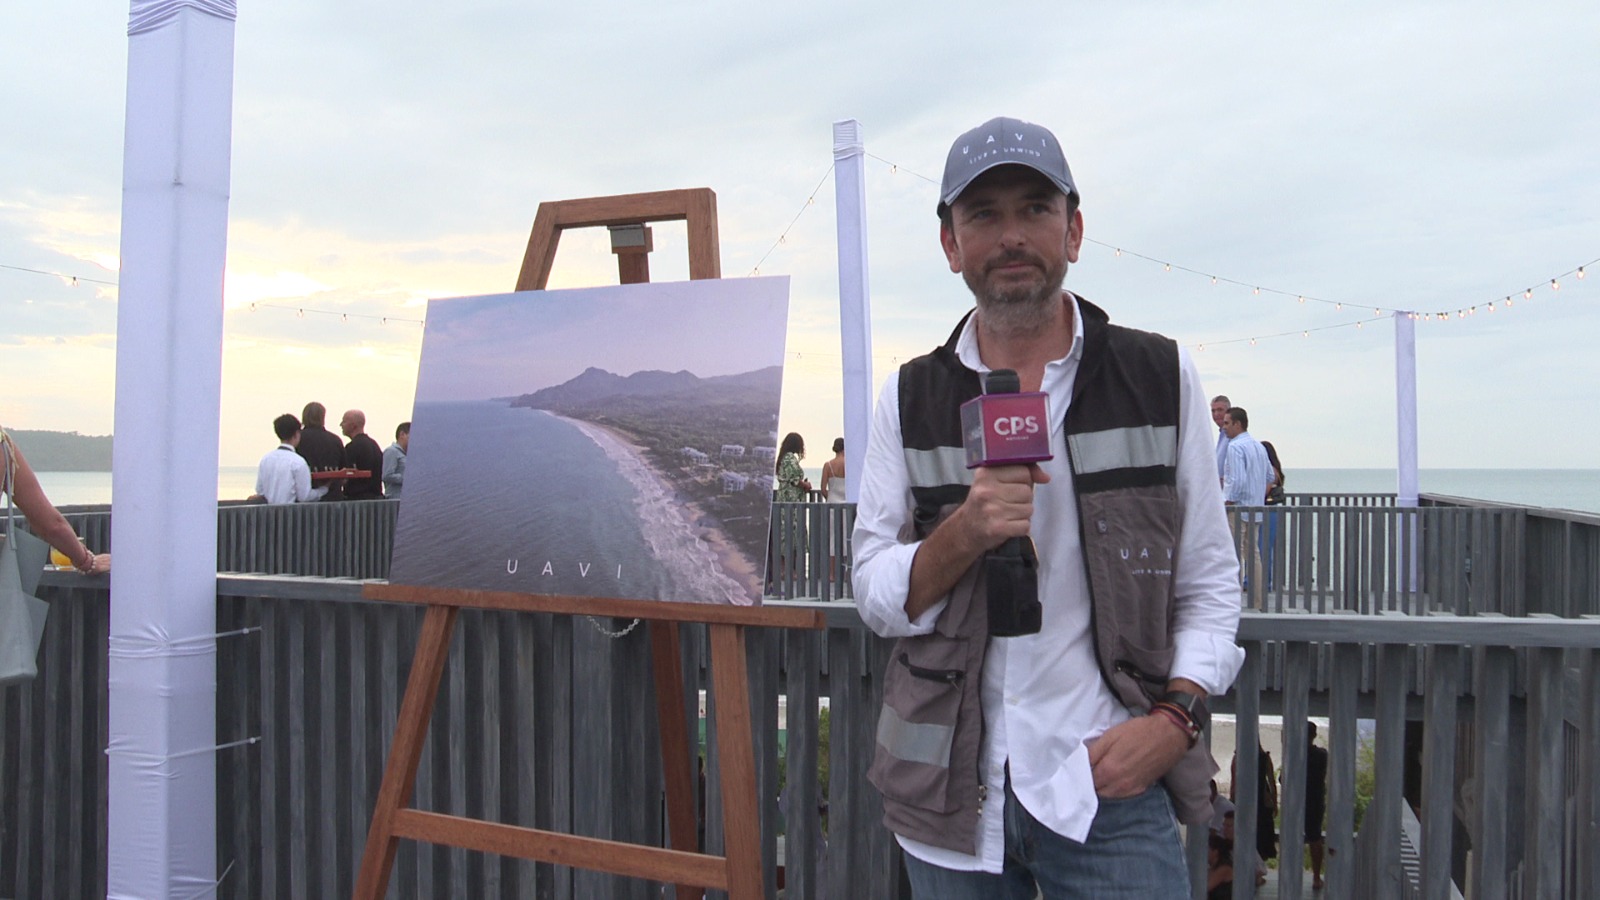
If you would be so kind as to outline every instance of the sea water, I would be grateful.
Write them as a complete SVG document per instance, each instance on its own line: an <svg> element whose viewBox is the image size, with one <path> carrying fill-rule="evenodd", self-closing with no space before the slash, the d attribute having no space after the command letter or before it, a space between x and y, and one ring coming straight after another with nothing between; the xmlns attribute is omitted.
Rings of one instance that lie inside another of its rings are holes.
<svg viewBox="0 0 1600 900"><path fill-rule="evenodd" d="M1422 469L1419 474L1421 492L1489 501L1600 514L1600 469ZM1289 469L1285 475L1288 493L1365 493L1394 494L1398 477L1394 469ZM111 472L38 472L39 479L51 501L60 506L79 504L103 504L111 501ZM224 500L241 500L254 492L255 466L223 466L218 473L218 498ZM820 487L820 467L805 467L814 487Z"/></svg>

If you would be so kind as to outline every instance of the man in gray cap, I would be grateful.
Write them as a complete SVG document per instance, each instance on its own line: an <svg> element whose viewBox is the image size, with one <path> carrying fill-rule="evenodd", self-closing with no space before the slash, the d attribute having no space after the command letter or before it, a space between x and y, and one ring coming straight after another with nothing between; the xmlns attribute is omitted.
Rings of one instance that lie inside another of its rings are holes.
<svg viewBox="0 0 1600 900"><path fill-rule="evenodd" d="M1069 265L1078 261L1084 230L1078 191L1057 137L1039 125L1002 117L961 135L949 151L938 207L940 239L952 272L961 274L977 302L941 347L904 365L881 390L865 459L854 539L854 588L862 617L878 634L899 639L890 657L871 779L884 795L885 822L903 846L913 891L920 898L1188 897L1190 888L1175 817L1198 824L1210 817L1209 779L1218 769L1200 737L1209 720L1204 698L1228 689L1244 658L1237 644L1238 570L1220 500L1206 399L1192 361L1168 338L1111 324L1104 311L1062 287ZM980 374L1015 369L1023 390L1046 393L1052 460L967 469L959 406L982 393ZM991 637L991 610L1003 610L1007 593L993 589L985 555L1012 538L1030 539L1037 552L1038 633Z"/></svg>

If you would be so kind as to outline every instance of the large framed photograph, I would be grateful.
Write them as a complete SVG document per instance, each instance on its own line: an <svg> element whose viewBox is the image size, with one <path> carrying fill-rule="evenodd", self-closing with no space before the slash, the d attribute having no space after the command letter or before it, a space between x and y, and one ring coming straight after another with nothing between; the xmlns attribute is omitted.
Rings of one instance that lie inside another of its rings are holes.
<svg viewBox="0 0 1600 900"><path fill-rule="evenodd" d="M443 299L430 301L421 354L404 492L395 535L392 583L531 593L750 605L760 602L770 518L787 316L787 277L646 284Z"/></svg>

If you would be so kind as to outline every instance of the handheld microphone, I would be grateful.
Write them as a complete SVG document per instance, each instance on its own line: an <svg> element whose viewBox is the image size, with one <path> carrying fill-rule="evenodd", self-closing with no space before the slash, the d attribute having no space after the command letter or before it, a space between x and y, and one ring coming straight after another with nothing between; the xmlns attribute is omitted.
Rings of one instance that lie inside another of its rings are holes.
<svg viewBox="0 0 1600 900"><path fill-rule="evenodd" d="M1011 369L992 370L985 379L985 394L962 405L960 412L968 467L1027 464L1051 459L1049 436L1048 394L1040 392L1021 392L1019 376ZM984 555L984 573L990 635L1000 637L1018 636L1038 633L1042 623L1042 606L1038 598L1038 560L1030 537L1013 537Z"/></svg>

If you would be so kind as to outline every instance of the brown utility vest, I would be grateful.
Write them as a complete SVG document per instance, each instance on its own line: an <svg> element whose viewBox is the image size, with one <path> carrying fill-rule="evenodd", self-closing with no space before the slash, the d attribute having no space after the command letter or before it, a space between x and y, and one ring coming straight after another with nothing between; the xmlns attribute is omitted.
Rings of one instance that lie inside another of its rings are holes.
<svg viewBox="0 0 1600 900"><path fill-rule="evenodd" d="M1079 297L1085 344L1064 426L1078 509L1098 667L1109 688L1132 711L1143 714L1165 690L1174 650L1171 627L1181 517L1176 491L1180 394L1177 345L1163 336L1112 325L1103 311ZM985 796L980 766L983 725L981 682L988 637L981 559L958 580L932 633L897 640L884 681L884 699L869 778L884 796L885 825L896 834L963 853L976 854L976 828ZM900 367L900 423L914 509L900 540L920 541L965 499L971 482L961 439L959 404L982 393L977 373L961 364L955 350L965 319L943 346ZM1199 823L1211 817L1209 780L1218 768L1203 742L1190 750L1163 779L1182 822Z"/></svg>

